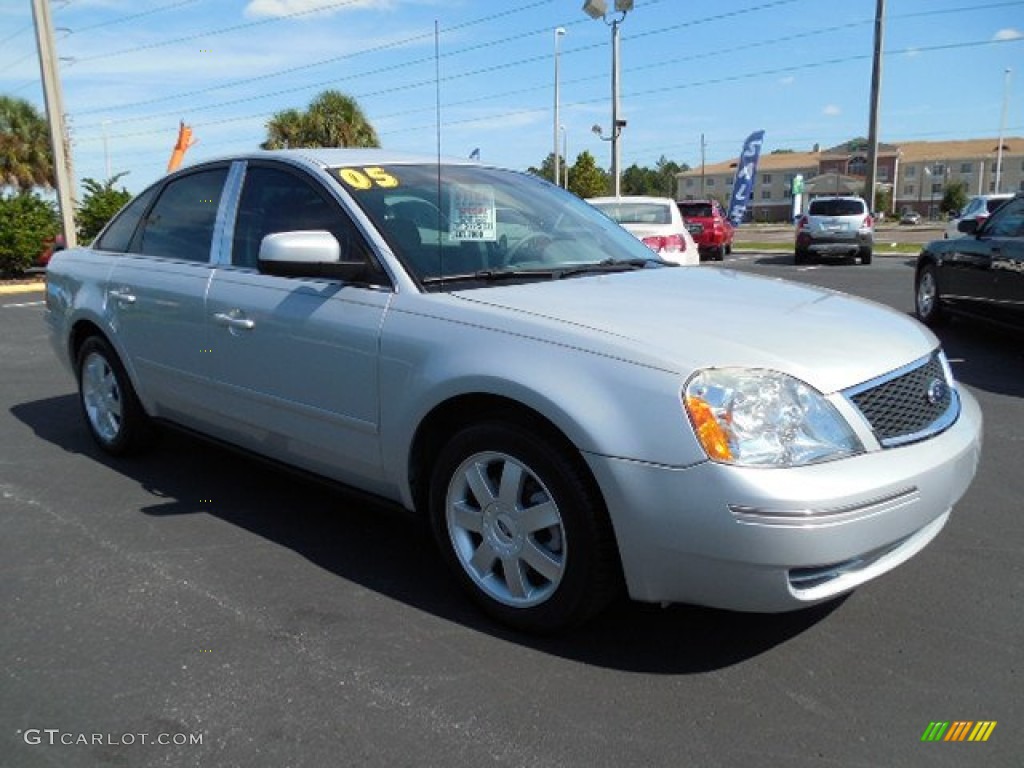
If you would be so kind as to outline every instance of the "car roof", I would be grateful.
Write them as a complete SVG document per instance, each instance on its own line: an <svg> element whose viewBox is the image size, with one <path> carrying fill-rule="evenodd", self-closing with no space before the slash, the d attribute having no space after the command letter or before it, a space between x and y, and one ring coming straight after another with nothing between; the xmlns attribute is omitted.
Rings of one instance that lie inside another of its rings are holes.
<svg viewBox="0 0 1024 768"><path fill-rule="evenodd" d="M257 150L207 158L196 162L195 165L217 162L240 160L279 159L322 168L355 165L361 166L384 165L412 165L435 164L439 161L436 155L397 152L389 150L373 148L299 148L276 150ZM442 165L457 165L480 166L479 162L462 158L440 157Z"/></svg>

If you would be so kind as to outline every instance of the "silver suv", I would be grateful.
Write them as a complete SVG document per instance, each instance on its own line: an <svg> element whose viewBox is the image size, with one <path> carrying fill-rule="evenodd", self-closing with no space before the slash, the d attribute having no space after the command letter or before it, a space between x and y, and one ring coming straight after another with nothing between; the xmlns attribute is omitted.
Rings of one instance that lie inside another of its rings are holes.
<svg viewBox="0 0 1024 768"><path fill-rule="evenodd" d="M797 225L795 249L795 264L809 263L812 259L822 256L842 256L859 257L862 264L871 264L874 229L874 222L865 201L859 197L821 197L811 200L807 212L799 220Z"/></svg>

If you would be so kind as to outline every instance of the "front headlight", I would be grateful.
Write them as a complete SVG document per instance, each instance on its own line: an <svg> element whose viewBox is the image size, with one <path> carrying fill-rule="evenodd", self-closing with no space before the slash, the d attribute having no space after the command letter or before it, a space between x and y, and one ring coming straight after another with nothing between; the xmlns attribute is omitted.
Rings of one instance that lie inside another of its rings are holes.
<svg viewBox="0 0 1024 768"><path fill-rule="evenodd" d="M690 379L685 389L684 405L701 445L712 460L743 466L792 467L833 459L861 452L864 448L850 427L834 407L816 390L791 376L770 370L727 368L700 371Z"/></svg>

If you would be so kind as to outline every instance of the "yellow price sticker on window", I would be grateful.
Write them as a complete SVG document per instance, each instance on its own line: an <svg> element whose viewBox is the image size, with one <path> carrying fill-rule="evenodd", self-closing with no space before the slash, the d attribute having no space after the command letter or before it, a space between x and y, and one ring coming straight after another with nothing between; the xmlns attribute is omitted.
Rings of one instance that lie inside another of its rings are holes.
<svg viewBox="0 0 1024 768"><path fill-rule="evenodd" d="M361 169L353 168L345 168L339 169L338 174L343 182L354 189L361 190L368 190L375 186L386 188L394 188L399 186L399 179L381 167L365 167Z"/></svg>

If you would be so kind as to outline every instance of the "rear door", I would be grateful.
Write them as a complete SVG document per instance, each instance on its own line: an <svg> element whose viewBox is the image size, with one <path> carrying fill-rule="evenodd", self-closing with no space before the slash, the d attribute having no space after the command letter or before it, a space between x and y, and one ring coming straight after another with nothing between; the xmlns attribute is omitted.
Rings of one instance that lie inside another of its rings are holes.
<svg viewBox="0 0 1024 768"><path fill-rule="evenodd" d="M157 415L168 416L193 426L196 407L204 401L209 373L209 352L204 307L207 287L212 273L211 250L224 184L227 177L227 164L204 167L176 177L151 193L156 198L135 229L125 253L117 259L107 285L107 308L123 358L130 367L143 400Z"/></svg>

